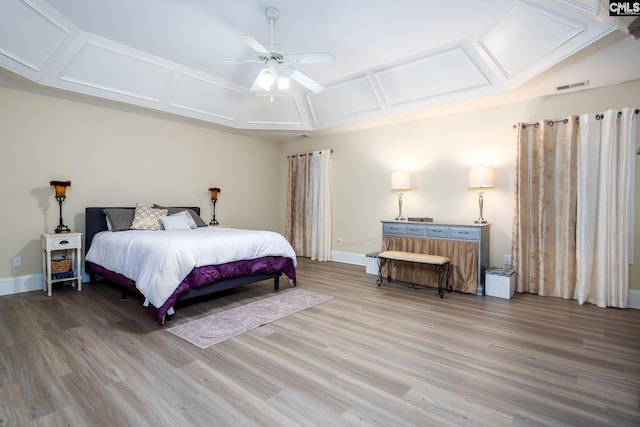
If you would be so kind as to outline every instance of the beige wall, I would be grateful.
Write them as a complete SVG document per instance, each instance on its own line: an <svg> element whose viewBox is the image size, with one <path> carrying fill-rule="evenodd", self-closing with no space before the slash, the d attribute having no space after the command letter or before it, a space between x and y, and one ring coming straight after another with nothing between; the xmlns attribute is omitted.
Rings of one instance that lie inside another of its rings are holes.
<svg viewBox="0 0 640 427"><path fill-rule="evenodd" d="M484 215L491 224L491 265L503 265L503 255L511 253L511 244L516 131L512 126L519 121L530 122L548 118L561 118L573 114L597 112L612 108L640 107L640 80L628 84L546 97L527 102L521 102L428 118L417 121L333 135L313 136L284 144L282 148L283 155L323 148L333 148L333 249L338 257L348 259L350 254L363 254L379 250L381 243L381 219L394 219L397 214L397 196L389 190L390 174L393 170L405 169L412 172L413 189L405 194L403 213L407 216L429 216L436 220L470 222L478 217L478 193L467 188L467 173L471 166L481 164L494 165L496 173L496 187L485 192ZM640 266L636 263L631 268L631 288L640 289ZM640 252L640 209L636 209L635 236L636 253ZM640 165L636 177L636 190L640 191ZM344 246L337 246L336 241L343 238Z"/></svg>
<svg viewBox="0 0 640 427"><path fill-rule="evenodd" d="M397 216L397 196L389 190L390 171L405 168L413 173L414 188L405 195L404 216L431 216L437 220L471 222L478 216L477 193L466 188L467 170L480 162L496 167L496 187L485 193L485 216L491 223L491 265L501 265L503 255L510 253L516 130L512 124L628 106L639 107L640 81L614 87L589 90L463 112L444 114L411 122L339 134L315 136L281 144L221 132L193 122L158 117L0 86L0 119L2 126L0 177L4 185L0 254L0 279L41 273L39 235L56 227L59 213L48 182L54 178L73 181L62 210L66 225L83 232L85 206L150 204L155 203L201 206L203 219L209 222L211 211L206 189L213 185L223 188L216 212L222 223L239 227L284 230L286 154L322 148L333 148L333 250L339 255L360 255L378 250L381 243L381 220ZM640 265L631 266L631 287L640 290ZM635 224L636 255L640 250L640 209L636 210ZM637 155L636 192L640 201L640 167ZM23 257L23 267L11 267L13 256ZM343 238L344 246L336 246L337 238Z"/></svg>
<svg viewBox="0 0 640 427"><path fill-rule="evenodd" d="M40 233L53 231L58 223L58 205L48 184L53 179L73 181L62 209L65 224L78 231L84 231L84 208L91 206L132 206L136 203L201 206L203 218L208 222L212 218L208 188L216 185L222 189L217 206L217 217L222 223L238 227L272 229L278 228L280 211L279 199L273 197L274 188L281 186L276 166L281 157L276 143L234 135L178 120L156 118L149 115L134 113L0 86L0 117L1 125L0 180L3 184L2 219L0 223L0 279L41 273L40 248ZM12 267L13 256L22 256L23 267Z"/></svg>

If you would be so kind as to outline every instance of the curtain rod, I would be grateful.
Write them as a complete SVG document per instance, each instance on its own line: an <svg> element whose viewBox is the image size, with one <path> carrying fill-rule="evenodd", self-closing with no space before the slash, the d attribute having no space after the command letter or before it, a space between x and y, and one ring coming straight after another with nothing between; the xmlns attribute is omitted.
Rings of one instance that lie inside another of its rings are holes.
<svg viewBox="0 0 640 427"><path fill-rule="evenodd" d="M558 120L551 120L547 121L548 126L552 126L557 123L562 123L566 124L568 123L568 119L562 119ZM523 122L522 127L524 129L529 126L539 127L539 123L524 123ZM601 120L603 118L603 114L598 114L595 116L597 120ZM640 113L640 109L637 109L634 111L636 115ZM620 118L622 113L623 112L618 112L617 117ZM579 117L576 117L576 123L579 123ZM517 128L517 124L515 124L511 127L516 128Z"/></svg>
<svg viewBox="0 0 640 427"><path fill-rule="evenodd" d="M287 154L287 158L299 156L313 155L313 152L309 153L299 153L288 155ZM332 153L333 153L333 151L332 149L328 150ZM319 149L318 151L320 151Z"/></svg>

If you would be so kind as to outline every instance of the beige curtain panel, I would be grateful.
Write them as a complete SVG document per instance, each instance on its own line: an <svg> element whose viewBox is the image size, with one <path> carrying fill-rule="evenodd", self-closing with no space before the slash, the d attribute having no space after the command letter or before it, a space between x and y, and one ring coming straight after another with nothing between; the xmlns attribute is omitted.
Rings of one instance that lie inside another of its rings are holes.
<svg viewBox="0 0 640 427"><path fill-rule="evenodd" d="M287 199L287 212L285 236L291 244L297 256L309 257L313 260L324 261L329 261L331 254L331 157L332 153L330 149L324 149L308 154L304 153L289 156Z"/></svg>
<svg viewBox="0 0 640 427"><path fill-rule="evenodd" d="M543 121L532 124L518 124L518 131L512 249L518 291L578 300L580 304L588 301L601 307L627 308L629 283L628 267L633 253L631 236L633 221L635 161L636 109L626 108L621 111L610 110L600 114L585 114L558 121Z"/></svg>
<svg viewBox="0 0 640 427"><path fill-rule="evenodd" d="M526 292L569 299L573 298L576 279L576 233L577 139L577 128L576 117L566 118L566 122L543 121L533 125L519 126L515 187L515 207L513 223L513 250L518 292Z"/></svg>

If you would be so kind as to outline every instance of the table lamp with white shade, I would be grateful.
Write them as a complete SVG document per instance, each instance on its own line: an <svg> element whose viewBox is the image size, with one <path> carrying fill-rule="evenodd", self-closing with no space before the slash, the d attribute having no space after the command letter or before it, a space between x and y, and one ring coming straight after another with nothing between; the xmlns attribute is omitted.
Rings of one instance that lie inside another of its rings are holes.
<svg viewBox="0 0 640 427"><path fill-rule="evenodd" d="M411 177L409 172L403 171L399 171L391 173L391 189L398 192L399 200L399 213L395 220L405 220L402 214L402 200L403 192L411 189Z"/></svg>
<svg viewBox="0 0 640 427"><path fill-rule="evenodd" d="M479 210L480 214L478 219L473 222L477 224L486 224L487 222L483 217L483 199L484 189L494 187L494 169L490 166L477 166L470 169L468 179L468 187L471 188L478 189L479 201Z"/></svg>

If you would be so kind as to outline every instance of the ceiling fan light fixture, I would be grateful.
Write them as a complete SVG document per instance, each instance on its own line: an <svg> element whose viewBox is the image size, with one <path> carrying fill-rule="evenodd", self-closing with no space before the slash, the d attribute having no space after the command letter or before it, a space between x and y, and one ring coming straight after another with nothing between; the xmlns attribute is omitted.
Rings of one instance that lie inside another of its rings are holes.
<svg viewBox="0 0 640 427"><path fill-rule="evenodd" d="M276 74L271 71L271 70L267 68L262 70L256 80L257 85L262 89L266 91L269 91L276 79Z"/></svg>
<svg viewBox="0 0 640 427"><path fill-rule="evenodd" d="M280 91L283 91L288 89L290 85L290 79L287 77L282 75L278 75L276 78L276 82L277 86Z"/></svg>

